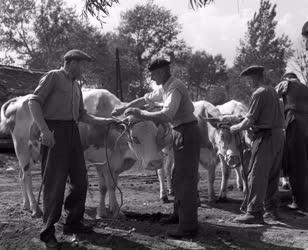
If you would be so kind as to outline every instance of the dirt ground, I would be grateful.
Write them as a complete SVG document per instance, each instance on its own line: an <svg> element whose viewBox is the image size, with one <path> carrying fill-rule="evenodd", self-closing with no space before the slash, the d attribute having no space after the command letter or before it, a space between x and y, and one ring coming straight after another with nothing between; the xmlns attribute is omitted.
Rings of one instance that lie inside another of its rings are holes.
<svg viewBox="0 0 308 250"><path fill-rule="evenodd" d="M78 241L74 241L73 236L63 236L61 222L56 225L58 239L64 242L61 249L204 249L308 249L308 214L298 211L290 211L286 206L289 192L281 190L281 221L269 222L264 225L240 225L232 221L238 215L242 197L242 193L236 190L234 172L229 185L229 202L209 204L207 200L207 173L204 169L200 169L201 177L200 187L201 203L199 210L200 232L196 238L184 240L173 240L165 236L166 231L176 226L164 226L159 224L158 220L172 211L172 203L163 204L159 199L159 186L155 172L147 172L134 169L122 174L119 181L119 186L122 190L124 203L122 209L126 217L116 221L108 220L95 220L96 208L98 204L98 189L96 171L92 168L89 172L90 188L87 199L85 217L86 223L94 226L95 233L78 236ZM18 170L16 158L13 154L0 153L0 249L44 249L44 245L39 241L38 236L43 221L39 218L31 218L29 211L23 211L21 205L22 200L20 186L18 180L18 171L7 172L6 167L15 166ZM37 196L41 179L38 167L33 170L34 187L35 195ZM220 182L220 174L218 170L215 186L216 193L218 193Z"/></svg>

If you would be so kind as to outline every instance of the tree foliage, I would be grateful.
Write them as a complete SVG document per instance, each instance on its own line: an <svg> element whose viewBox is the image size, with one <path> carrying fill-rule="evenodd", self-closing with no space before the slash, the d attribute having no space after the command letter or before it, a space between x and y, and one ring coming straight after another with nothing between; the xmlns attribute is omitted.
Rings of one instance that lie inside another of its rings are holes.
<svg viewBox="0 0 308 250"><path fill-rule="evenodd" d="M120 24L118 28L119 33L125 40L129 42L129 46L134 55L134 59L138 62L139 86L141 91L139 95L143 95L142 90L145 85L145 70L147 65L153 57L159 55L174 54L178 53L177 50L185 48L185 43L177 38L177 37L180 32L181 28L177 21L177 17L171 14L170 10L152 3L153 2L149 2L144 5L137 5L132 9L122 13Z"/></svg>
<svg viewBox="0 0 308 250"><path fill-rule="evenodd" d="M16 52L21 60L26 58L33 53L35 41L35 37L31 33L31 22L35 13L35 4L34 0L26 0L22 1L16 0L9 1L0 1L0 41L1 48L4 52L8 52L3 60L14 64L14 58L9 54L13 52L12 51Z"/></svg>
<svg viewBox="0 0 308 250"><path fill-rule="evenodd" d="M278 22L275 20L276 14L276 4L272 5L269 0L261 0L259 11L254 13L253 18L248 23L248 30L246 34L245 39L240 41L240 45L238 48L238 53L235 62L235 66L238 71L239 72L246 67L255 64L264 65L268 71L271 71L271 76L273 83L276 83L284 72L286 67L287 61L290 57L292 53L290 48L291 42L287 35L283 35L278 37L275 30Z"/></svg>
<svg viewBox="0 0 308 250"><path fill-rule="evenodd" d="M98 20L102 21L100 16L104 17L109 15L109 8L111 8L114 4L118 4L120 0L85 0L84 14L87 15L88 12L91 16L95 16ZM214 0L188 0L191 7L194 9L198 8L203 7L212 2L214 2Z"/></svg>

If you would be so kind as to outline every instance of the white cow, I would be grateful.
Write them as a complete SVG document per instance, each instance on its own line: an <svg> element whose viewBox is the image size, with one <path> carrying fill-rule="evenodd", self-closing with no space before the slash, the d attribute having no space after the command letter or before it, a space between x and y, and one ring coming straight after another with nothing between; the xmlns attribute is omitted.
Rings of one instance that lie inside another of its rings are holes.
<svg viewBox="0 0 308 250"><path fill-rule="evenodd" d="M220 117L224 122L225 116L232 118L239 116L243 116L247 113L247 109L245 105L239 102L232 100L222 105L216 106L216 107L209 102L203 101L194 102L195 110L194 114L197 118L201 136L201 141L200 164L208 170L208 189L209 201L214 201L216 198L214 190L214 186L216 165L220 163L222 170L222 178L219 199L224 200L226 199L227 183L230 173L230 167L235 168L237 176L237 186L239 189L243 189L243 182L241 173L238 167L236 167L240 162L240 155L239 146L234 135L229 132L228 128L218 125L222 124L216 120L218 119L207 119L210 117ZM173 156L171 147L169 145L169 150L166 150L166 155L164 168L158 171L158 175L160 184L160 196L163 201L168 201L167 194L172 192L171 183L171 169L173 165ZM244 133L240 135L245 139L245 145L250 142L248 136ZM167 178L167 188L164 181L165 175ZM247 164L247 159L244 160Z"/></svg>
<svg viewBox="0 0 308 250"><path fill-rule="evenodd" d="M158 126L150 121L125 123L126 129L121 125L109 129L82 123L79 124L80 134L85 156L86 162L96 165L99 179L100 197L100 201L97 211L97 217L102 217L107 216L107 212L105 204L106 193L109 192L109 205L111 212L114 216L118 214L119 210L119 206L115 194L115 190L119 174L126 170L130 169L137 161L141 161L141 165L148 169L156 170L162 166L163 157L162 148L157 142L167 140L164 126ZM34 123L28 107L28 101L29 95L10 100L3 105L1 109L1 115L0 132L10 131L13 139L16 154L22 174L21 176L23 193L23 208L32 210L32 216L38 216L41 212L37 207L37 203L32 190L31 168L37 154L34 154L36 144L33 142L38 140L39 136L38 130L34 128ZM89 113L102 117L110 117L114 108L123 105L119 99L106 90L98 89L83 90L83 96L85 107ZM108 162L106 156L107 151Z"/></svg>

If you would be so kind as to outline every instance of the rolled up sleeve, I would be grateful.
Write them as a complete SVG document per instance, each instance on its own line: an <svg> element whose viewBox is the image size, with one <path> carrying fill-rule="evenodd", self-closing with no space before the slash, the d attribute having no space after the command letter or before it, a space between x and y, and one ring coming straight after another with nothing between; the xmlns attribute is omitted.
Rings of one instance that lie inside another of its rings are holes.
<svg viewBox="0 0 308 250"><path fill-rule="evenodd" d="M261 94L259 93L255 93L257 94L253 94L250 104L248 112L246 115L246 117L254 122L254 121L258 120L259 117L264 107L264 102Z"/></svg>
<svg viewBox="0 0 308 250"><path fill-rule="evenodd" d="M41 106L44 105L45 102L47 98L53 90L57 80L58 75L54 72L48 72L47 74L42 77L37 87L34 91L32 95L29 99L30 99L30 101L34 100L39 102Z"/></svg>
<svg viewBox="0 0 308 250"><path fill-rule="evenodd" d="M290 82L286 81L283 81L279 83L275 88L276 92L277 92L279 97L283 97L281 96L285 94L286 92L287 94L288 88L288 83Z"/></svg>
<svg viewBox="0 0 308 250"><path fill-rule="evenodd" d="M181 100L181 93L176 89L174 89L174 90L170 92L165 100L164 105L161 112L162 112L172 121L175 115L178 110Z"/></svg>
<svg viewBox="0 0 308 250"><path fill-rule="evenodd" d="M145 94L144 98L147 104L154 105L156 104L154 103L162 103L163 101L163 96L162 89L157 89L149 93Z"/></svg>

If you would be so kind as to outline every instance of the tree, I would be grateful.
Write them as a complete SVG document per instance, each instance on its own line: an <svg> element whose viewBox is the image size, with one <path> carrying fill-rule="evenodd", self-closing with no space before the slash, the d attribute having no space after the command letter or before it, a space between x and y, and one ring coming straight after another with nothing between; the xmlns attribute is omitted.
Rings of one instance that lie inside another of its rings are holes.
<svg viewBox="0 0 308 250"><path fill-rule="evenodd" d="M120 0L85 0L84 14L87 15L87 13L88 13L93 16L97 17L98 20L100 20L100 14L103 14L103 16L108 16L109 13L108 8L112 7L113 4L118 4ZM212 2L214 2L214 0L189 0L189 3L191 7L195 9L201 7L203 7Z"/></svg>
<svg viewBox="0 0 308 250"><path fill-rule="evenodd" d="M198 86L205 85L219 85L222 81L226 79L226 68L225 59L220 55L213 56L209 54L204 51L196 51L189 60L188 67L189 80L191 84Z"/></svg>
<svg viewBox="0 0 308 250"><path fill-rule="evenodd" d="M170 11L151 2L144 5L138 5L122 14L120 24L118 28L120 36L122 36L125 40L129 42L131 50L134 52L134 56L138 63L138 69L140 89L141 90L140 95L143 95L145 84L145 69L150 60L156 55L173 50L172 48L176 48L179 42L177 37L180 32L180 26L177 21L177 16L172 15Z"/></svg>
<svg viewBox="0 0 308 250"><path fill-rule="evenodd" d="M255 64L259 64L265 66L267 70L271 71L272 83L275 84L284 72L286 67L287 61L292 54L292 50L290 48L291 42L287 35L283 35L277 38L275 30L277 25L277 21L275 21L276 13L276 4L272 5L269 0L261 0L259 11L254 13L253 18L248 23L248 30L246 34L245 39L240 41L240 45L238 49L238 53L234 63L237 71L239 72L246 67Z"/></svg>
<svg viewBox="0 0 308 250"><path fill-rule="evenodd" d="M295 51L294 57L292 59L292 66L293 66L295 70L303 80L306 85L308 84L308 58L306 54L306 49L305 44L302 40L298 47Z"/></svg>
<svg viewBox="0 0 308 250"><path fill-rule="evenodd" d="M0 41L1 49L5 52L5 57L2 61L2 63L6 61L7 62L14 63L15 59L11 56L11 52L15 51L18 55L18 59L22 60L33 54L34 50L35 39L30 32L32 24L30 20L34 20L33 19L35 12L35 4L34 0L26 0L22 1L16 0L9 1L0 1Z"/></svg>

